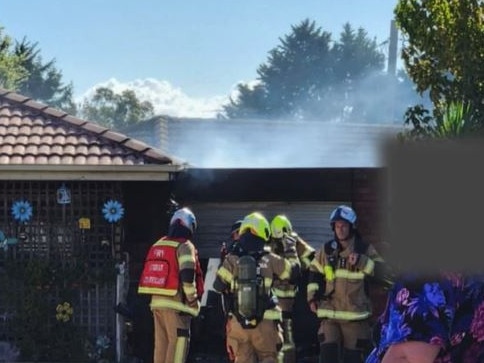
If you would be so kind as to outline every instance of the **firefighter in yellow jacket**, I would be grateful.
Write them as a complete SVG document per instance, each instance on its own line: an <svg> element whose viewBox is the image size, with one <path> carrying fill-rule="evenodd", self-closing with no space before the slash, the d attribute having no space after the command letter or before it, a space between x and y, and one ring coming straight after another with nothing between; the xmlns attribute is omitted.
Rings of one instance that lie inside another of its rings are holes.
<svg viewBox="0 0 484 363"><path fill-rule="evenodd" d="M334 238L324 244L322 248L318 250L310 266L307 290L307 298L311 309L321 321L318 333L318 339L320 343L320 363L337 363L341 354L345 363L362 363L370 347L371 332L369 322L372 310L368 294L366 277L371 276L378 272L383 265L383 261L373 246L364 242L359 235L356 228L357 216L351 207L343 205L335 209L330 216L330 221L334 234Z"/></svg>
<svg viewBox="0 0 484 363"><path fill-rule="evenodd" d="M287 260L271 252L267 245L270 235L270 226L266 218L258 211L245 216L239 229L240 237L237 250L228 254L218 271L213 286L216 292L233 294L233 305L229 309L229 315L227 333L227 343L234 355L236 363L252 363L257 362L274 363L278 361L279 350L282 346L282 336L280 330L280 323L282 319L281 311L272 293L274 275L283 280L296 279L299 275L299 265L291 263Z"/></svg>
<svg viewBox="0 0 484 363"><path fill-rule="evenodd" d="M138 288L138 293L151 295L150 307L153 315L154 323L154 350L153 363L185 363L189 347L191 319L199 314L200 307L199 300L203 291L203 281L197 251L191 240L196 228L196 218L190 209L182 208L175 211L170 221L168 234L153 244L147 255Z"/></svg>
<svg viewBox="0 0 484 363"><path fill-rule="evenodd" d="M281 214L275 216L271 222L271 236L270 243L271 251L278 255L287 259L293 263L301 264L301 272L306 271L316 251L294 231L291 223L287 216ZM293 314L294 302L298 288L297 282L292 283L286 280L286 282L275 278L273 290L278 299L279 306L281 306L283 322L282 324L284 343L282 350L284 363L296 363L296 349L293 336Z"/></svg>

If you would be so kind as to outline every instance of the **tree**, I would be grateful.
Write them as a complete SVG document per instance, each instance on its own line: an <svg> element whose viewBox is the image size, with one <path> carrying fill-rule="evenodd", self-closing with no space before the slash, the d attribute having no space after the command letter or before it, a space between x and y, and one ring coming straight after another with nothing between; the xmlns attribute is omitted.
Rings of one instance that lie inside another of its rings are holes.
<svg viewBox="0 0 484 363"><path fill-rule="evenodd" d="M26 79L29 74L22 64L22 56L16 54L11 50L12 40L11 38L3 33L3 27L0 27L0 86L9 90L16 90L20 83Z"/></svg>
<svg viewBox="0 0 484 363"><path fill-rule="evenodd" d="M55 58L47 62L43 62L37 43L31 43L24 38L21 42L17 42L15 46L14 52L20 59L21 66L28 72L28 76L19 82L17 89L18 92L26 96L60 109L72 114L76 114L76 108L73 99L73 84L63 85L62 78L62 73L55 66Z"/></svg>
<svg viewBox="0 0 484 363"><path fill-rule="evenodd" d="M154 106L148 101L141 102L137 97L133 90L126 90L119 94L106 87L100 87L95 90L95 94L91 97L84 100L80 108L80 116L87 119L97 122L107 127L119 130L125 127L146 119L154 115Z"/></svg>
<svg viewBox="0 0 484 363"><path fill-rule="evenodd" d="M400 0L394 10L397 25L405 39L402 51L402 58L409 76L415 84L419 93L428 92L433 106L432 112L436 120L441 119L450 105L457 104L462 104L473 119L479 120L483 126L484 104L481 99L484 92L484 24L482 20L484 15L484 2L480 0L450 0L446 1L430 0ZM430 111L420 105L416 105L408 110L406 119L408 123L425 125Z"/></svg>
<svg viewBox="0 0 484 363"><path fill-rule="evenodd" d="M239 84L238 89L239 96L224 107L225 114L230 118L248 115L271 118L290 117L305 118L340 117L347 101L346 94L350 89L354 89L357 82L372 73L383 70L385 56L378 50L376 40L369 39L366 32L361 28L356 31L348 23L344 25L339 41L334 43L331 38L331 33L324 31L307 18L298 25L291 27L292 32L280 39L280 44L270 51L267 62L259 66L257 71L259 84L252 88L245 84Z"/></svg>

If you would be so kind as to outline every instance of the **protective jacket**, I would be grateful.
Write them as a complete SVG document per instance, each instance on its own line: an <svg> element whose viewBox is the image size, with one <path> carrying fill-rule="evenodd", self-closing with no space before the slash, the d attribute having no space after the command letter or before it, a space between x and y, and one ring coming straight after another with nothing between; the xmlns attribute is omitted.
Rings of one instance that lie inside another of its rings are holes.
<svg viewBox="0 0 484 363"><path fill-rule="evenodd" d="M325 243L321 249L317 251L309 269L309 282L307 288L307 296L308 302L316 302L318 306L317 313L318 318L328 318L340 320L361 320L370 317L372 310L368 292L366 277L371 276L375 273L375 265L384 262L373 246L363 241L357 236L352 239L346 249L342 251L339 241L331 240ZM359 253L357 264L351 267L348 262L348 258L351 252Z"/></svg>
<svg viewBox="0 0 484 363"><path fill-rule="evenodd" d="M310 245L296 233L293 232L289 235L296 240L296 252L301 264L301 270L304 271L308 269L311 262L314 257L315 253L315 249Z"/></svg>
<svg viewBox="0 0 484 363"><path fill-rule="evenodd" d="M271 239L269 245L272 252L281 257L284 258L293 264L300 264L296 248L296 240L288 234L284 234L282 238L278 239ZM296 294L297 288L296 284L292 281L287 280L283 280L276 278L273 284L273 291L276 296L280 299L289 298L293 299Z"/></svg>
<svg viewBox="0 0 484 363"><path fill-rule="evenodd" d="M170 238L164 237L157 241L150 249L146 258L145 263L138 287L138 293L152 295L151 303L150 305L151 309L162 308L172 309L187 313L197 317L200 308L199 301L203 292L203 279L196 249L191 241L183 238Z"/></svg>

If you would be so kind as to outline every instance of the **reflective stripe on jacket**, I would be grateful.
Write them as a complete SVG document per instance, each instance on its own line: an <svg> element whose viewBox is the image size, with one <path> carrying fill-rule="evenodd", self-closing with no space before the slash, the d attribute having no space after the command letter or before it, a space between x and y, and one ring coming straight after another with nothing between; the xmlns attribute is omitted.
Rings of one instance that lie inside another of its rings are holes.
<svg viewBox="0 0 484 363"><path fill-rule="evenodd" d="M195 273L197 264L197 253L195 247L191 241L187 240L175 239L171 240L165 239L155 242L155 245L161 241L174 243L178 243L176 250L176 259L178 266L177 276L178 284L174 295L167 295L155 293L152 296L150 306L151 309L171 309L187 313L196 317L199 314L200 308L199 296L197 294L196 277ZM191 276L187 279L182 276Z"/></svg>
<svg viewBox="0 0 484 363"><path fill-rule="evenodd" d="M371 302L367 293L365 283L365 277L374 273L375 260L382 260L372 245L369 244L365 254L360 253L358 261L355 266L349 266L347 260L350 253L355 251L354 239L352 240L346 250L340 251L334 263L330 263L330 257L326 254L324 246L316 252L315 256L309 268L310 275L323 277L324 285L317 282L311 276L307 288L307 297L308 301L316 301L318 305L317 314L318 318L327 318L343 320L360 320L370 317L372 311Z"/></svg>

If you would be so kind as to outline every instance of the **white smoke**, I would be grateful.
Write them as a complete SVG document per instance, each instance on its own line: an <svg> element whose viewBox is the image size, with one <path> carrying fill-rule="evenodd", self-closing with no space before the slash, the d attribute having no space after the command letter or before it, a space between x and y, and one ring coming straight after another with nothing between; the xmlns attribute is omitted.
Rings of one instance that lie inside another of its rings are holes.
<svg viewBox="0 0 484 363"><path fill-rule="evenodd" d="M401 125L354 124L341 122L278 120L217 120L181 119L168 122L168 133L176 140L184 141L169 143L166 152L188 161L192 166L202 168L287 168L310 167L382 167L381 149L386 139L394 137L403 129Z"/></svg>
<svg viewBox="0 0 484 363"><path fill-rule="evenodd" d="M167 81L163 80L158 80L153 78L139 79L127 82L118 81L115 77L103 82L99 83L93 86L76 99L76 103L80 103L86 98L93 96L97 87L106 87L118 94L128 89L133 91L140 101L148 101L152 103L156 115L164 115L176 117L212 118L222 111L222 106L228 102L228 96L217 96L205 98L194 98L187 95L180 89L175 87Z"/></svg>
<svg viewBox="0 0 484 363"><path fill-rule="evenodd" d="M222 106L231 98L235 100L238 96L237 84L244 84L252 88L257 82L238 82L226 97L191 98L167 81L160 81L152 78L136 80L123 83L113 78L92 87L82 97L92 96L98 86L108 87L118 94L127 89L133 90L141 101L149 101L154 105L156 115L172 117L168 124L168 143L165 145L163 140L144 139L145 135L152 137L153 133L141 132L131 135L166 152L171 155L186 161L194 167L207 168L241 168L328 167L373 167L382 165L380 150L382 139L393 137L403 129L403 123L386 122L369 124L362 122L357 123L347 122L341 119L328 120L316 119L309 121L291 119L281 120L247 119L216 119L216 115L222 111ZM377 105L376 110L383 111L381 105L389 103L389 93L378 89L373 96L371 92L358 96L366 102L372 102Z"/></svg>

